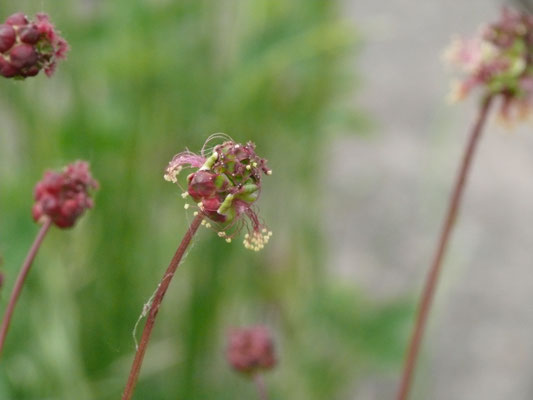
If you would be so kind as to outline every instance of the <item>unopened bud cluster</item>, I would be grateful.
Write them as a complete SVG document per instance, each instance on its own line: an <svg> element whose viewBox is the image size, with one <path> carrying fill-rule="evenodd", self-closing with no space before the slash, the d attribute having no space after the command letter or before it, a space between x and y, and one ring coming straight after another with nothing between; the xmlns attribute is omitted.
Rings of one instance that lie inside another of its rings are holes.
<svg viewBox="0 0 533 400"><path fill-rule="evenodd" d="M201 156L190 152L180 153L173 158L166 169L165 179L178 184L178 176L184 167L191 167L197 169L187 176L187 189L183 194L184 199L190 197L198 208L195 214L200 213L224 229L217 234L230 243L232 238L243 226L243 216L249 221L248 232L245 237L244 244L246 248L257 251L263 248L272 234L263 225L253 208L260 195L263 174L271 175L272 171L268 168L265 160L256 155L255 146L251 141L246 144L236 143L230 139L220 144L215 146L209 154L202 152ZM225 231L233 228L234 233L230 234ZM187 203L184 208L188 209L190 205Z"/></svg>
<svg viewBox="0 0 533 400"><path fill-rule="evenodd" d="M61 172L51 171L45 172L43 179L36 184L34 191L35 203L32 210L33 217L36 222L42 222L46 218L50 218L55 225L61 228L65 228L72 227L85 210L93 207L93 201L91 197L90 190L98 188L98 182L91 176L88 163L80 161L67 165Z"/></svg>
<svg viewBox="0 0 533 400"><path fill-rule="evenodd" d="M533 98L533 16L525 12L518 12L504 7L499 21L485 27L478 36L470 39L456 39L445 53L445 58L451 63L461 68L465 74L465 78L455 84L452 93L452 100L460 100L470 93L474 89L480 87L484 89L486 95L496 95L501 96L503 101L501 110L503 117L510 118L511 105L517 106L518 111L523 114L528 112Z"/></svg>
<svg viewBox="0 0 533 400"><path fill-rule="evenodd" d="M58 60L65 58L68 48L68 44L59 34L47 15L43 13L36 14L35 20L30 20L22 13L16 13L7 18L4 24L0 24L0 75L9 78L24 78L37 75L43 68L48 77L53 74Z"/></svg>
<svg viewBox="0 0 533 400"><path fill-rule="evenodd" d="M237 371L247 374L253 374L265 370L272 369L276 364L274 345L270 332L265 326L258 325L246 328L242 328L231 331L228 337L228 341L226 355L228 363Z"/></svg>

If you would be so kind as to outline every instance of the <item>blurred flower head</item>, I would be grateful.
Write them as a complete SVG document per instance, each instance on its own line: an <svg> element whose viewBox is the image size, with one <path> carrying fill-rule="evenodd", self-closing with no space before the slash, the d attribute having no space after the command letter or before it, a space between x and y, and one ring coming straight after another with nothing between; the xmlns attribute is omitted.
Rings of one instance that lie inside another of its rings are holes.
<svg viewBox="0 0 533 400"><path fill-rule="evenodd" d="M83 214L86 209L93 207L93 201L91 197L90 190L98 188L98 182L91 176L88 163L80 160L66 166L61 172L51 171L46 171L42 180L37 183L34 189L34 193L35 203L32 210L33 217L36 222L43 222L46 218L50 218L55 225L61 228L68 228L73 226L78 218Z"/></svg>
<svg viewBox="0 0 533 400"><path fill-rule="evenodd" d="M269 331L265 326L258 325L245 328L233 329L228 336L228 340L226 356L228 362L236 371L248 374L253 374L260 371L271 369L275 366L276 362L273 340Z"/></svg>
<svg viewBox="0 0 533 400"><path fill-rule="evenodd" d="M272 171L267 167L266 161L255 154L255 145L251 142L244 144L236 143L227 136L220 134L215 134L208 139L200 154L196 154L186 151L178 154L170 161L164 176L167 181L179 184L178 176L184 168L193 168L194 171L187 176L187 189L182 193L184 198L191 197L197 210L194 214L200 213L215 224L219 228L218 235L229 241L245 227L248 232L245 235L244 244L246 248L257 251L263 248L272 234L263 224L253 207L261 194L262 178L264 174L271 175ZM207 145L213 140L223 138L222 143L208 149ZM210 228L210 223L204 220L204 224ZM185 208L189 208L190 204L186 203Z"/></svg>
<svg viewBox="0 0 533 400"><path fill-rule="evenodd" d="M446 61L462 70L465 76L461 80L454 82L450 100L455 101L463 99L474 89L481 88L485 95L496 95L502 98L501 112L503 117L507 119L511 118L511 113L515 108L521 116L528 112L533 99L533 15L504 8L498 21L487 26L481 30L477 37L469 39L455 38L444 54Z"/></svg>
<svg viewBox="0 0 533 400"><path fill-rule="evenodd" d="M55 70L57 61L66 57L69 47L65 39L61 37L47 15L43 13L38 13L34 20L30 20L22 13L16 13L7 18L4 24L0 24L0 75L9 78L24 78L37 75L42 69L50 77Z"/></svg>

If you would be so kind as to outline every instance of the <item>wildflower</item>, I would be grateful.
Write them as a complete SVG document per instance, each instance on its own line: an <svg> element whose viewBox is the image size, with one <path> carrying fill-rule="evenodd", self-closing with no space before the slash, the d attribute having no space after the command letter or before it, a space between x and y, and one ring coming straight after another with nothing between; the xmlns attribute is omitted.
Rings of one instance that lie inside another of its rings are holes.
<svg viewBox="0 0 533 400"><path fill-rule="evenodd" d="M37 75L43 68L48 77L52 75L55 70L57 61L66 57L69 47L65 39L61 37L47 15L43 13L36 14L35 20L30 20L22 13L16 13L7 18L4 24L0 24L0 75L9 78L24 78Z"/></svg>
<svg viewBox="0 0 533 400"><path fill-rule="evenodd" d="M87 162L78 161L66 166L61 172L49 171L45 172L43 179L37 183L34 189L34 193L35 203L32 210L33 217L36 222L42 222L44 218L49 217L55 225L61 228L65 228L72 227L85 210L93 207L93 201L90 195L90 189L98 189L98 182L91 176Z"/></svg>
<svg viewBox="0 0 533 400"><path fill-rule="evenodd" d="M275 366L276 362L273 340L269 331L265 326L258 325L246 328L233 329L228 336L227 352L226 354L228 363L237 371L247 374L253 374L263 370L271 369Z"/></svg>
<svg viewBox="0 0 533 400"><path fill-rule="evenodd" d="M198 211L205 217L216 223L217 227L223 227L217 234L228 242L245 226L248 231L243 242L246 248L257 251L263 248L270 238L272 234L261 222L253 207L260 196L263 174L271 175L272 171L268 167L266 161L255 154L255 146L251 141L246 144L236 143L227 136L222 136L226 141L213 147L210 151L206 150L206 146L209 141L220 136L214 134L206 143L200 155L187 151L178 154L170 161L164 176L167 181L179 184L178 177L183 168L192 168L196 170L187 176L187 189L181 197L193 199ZM227 234L225 230L230 230L234 233Z"/></svg>
<svg viewBox="0 0 533 400"><path fill-rule="evenodd" d="M525 115L530 107L533 100L533 15L504 8L499 21L489 25L481 30L477 37L470 39L456 38L445 52L444 57L448 62L460 68L466 77L454 84L451 97L454 101L463 99L476 88L482 88L485 95L499 96L502 100L500 111L503 118L510 119L513 109L518 110L520 115Z"/></svg>

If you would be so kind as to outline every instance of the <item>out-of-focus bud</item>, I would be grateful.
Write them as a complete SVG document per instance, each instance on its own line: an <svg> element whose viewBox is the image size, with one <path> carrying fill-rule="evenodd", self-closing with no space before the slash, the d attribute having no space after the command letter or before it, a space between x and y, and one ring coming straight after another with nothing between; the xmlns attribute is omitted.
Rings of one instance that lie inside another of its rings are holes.
<svg viewBox="0 0 533 400"><path fill-rule="evenodd" d="M509 122L515 115L522 117L527 114L533 101L533 85L529 84L533 77L533 16L526 12L519 12L508 8L504 8L498 21L487 26L476 37L469 39L456 38L449 47L444 54L446 61L462 70L465 76L459 83L454 83L452 95L453 100L458 100L465 97L476 88L481 88L485 96L498 96L501 100L500 115Z"/></svg>
<svg viewBox="0 0 533 400"><path fill-rule="evenodd" d="M35 20L31 21L22 13L16 13L7 18L4 24L0 24L0 75L9 78L23 78L37 75L42 69L49 77L53 74L58 60L65 58L68 48L68 44L59 34L46 14L40 13L36 15Z"/></svg>
<svg viewBox="0 0 533 400"><path fill-rule="evenodd" d="M272 369L276 364L274 344L269 329L261 325L244 328L234 329L229 333L226 355L228 363L237 371L247 374L253 374L262 371Z"/></svg>
<svg viewBox="0 0 533 400"><path fill-rule="evenodd" d="M91 176L88 163L80 161L67 165L61 172L49 171L45 172L43 179L37 183L34 189L34 196L36 201L32 209L33 218L37 222L41 222L45 218L50 218L57 227L64 228L68 228L73 226L78 218L83 214L86 209L93 207L93 202L90 191L98 188L98 182Z"/></svg>

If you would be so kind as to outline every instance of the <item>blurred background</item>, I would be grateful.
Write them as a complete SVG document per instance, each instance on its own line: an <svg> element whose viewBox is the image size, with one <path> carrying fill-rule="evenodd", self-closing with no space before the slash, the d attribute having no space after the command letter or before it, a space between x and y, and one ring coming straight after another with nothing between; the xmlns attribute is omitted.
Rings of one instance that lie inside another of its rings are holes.
<svg viewBox="0 0 533 400"><path fill-rule="evenodd" d="M192 218L184 209L178 188L162 180L162 171L172 156L186 148L197 151L212 132L226 132L237 141L254 140L259 154L268 159L274 174L265 181L259 208L274 236L262 253L250 253L237 242L229 245L207 229L201 230L171 286L159 314L136 393L136 399L255 399L254 385L229 369L224 358L225 336L231 327L262 323L274 331L280 365L265 377L272 399L393 399L416 300L430 259L468 127L476 109L475 98L452 108L445 101L450 79L439 57L453 34L471 35L484 22L497 18L502 2L481 0L465 2L397 0L382 2L370 0L133 0L5 0L0 7L0 20L17 11L49 13L73 48L52 79L41 76L21 82L0 80L0 253L5 280L0 305L3 311L20 265L38 229L31 219L32 187L46 168L58 168L75 159L88 159L101 185L95 205L72 231L52 230L39 253L18 305L0 367L0 400L119 399L135 350L133 328ZM530 399L533 395L530 374L533 359L532 264L533 229L526 222L532 217L533 171L531 124L510 132L493 118L486 131L445 268L413 396L418 399Z"/></svg>

